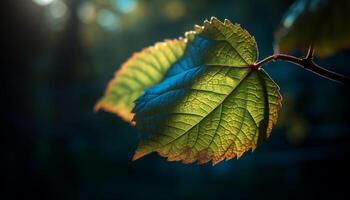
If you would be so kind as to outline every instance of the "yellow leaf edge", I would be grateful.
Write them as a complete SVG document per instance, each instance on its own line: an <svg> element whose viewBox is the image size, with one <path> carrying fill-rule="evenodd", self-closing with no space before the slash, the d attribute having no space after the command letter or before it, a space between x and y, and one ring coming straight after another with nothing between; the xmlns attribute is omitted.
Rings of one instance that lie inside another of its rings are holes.
<svg viewBox="0 0 350 200"><path fill-rule="evenodd" d="M105 90L103 97L95 104L94 109L93 107L94 112L97 112L101 110L115 114L120 117L125 121L130 123L131 125L135 125L135 121L132 121L134 114L130 111L126 107L119 104L114 104L108 101L106 101L105 97L109 95L113 90L113 86L118 83L119 79L119 77L123 76L124 74L135 60L140 56L146 51L151 51L156 50L161 46L172 44L174 45L177 43L187 42L187 38L180 37L176 39L166 39L162 42L158 42L151 46L143 48L142 50L134 53L133 54L127 61L123 63L119 69L115 72L114 77L112 80L110 80Z"/></svg>

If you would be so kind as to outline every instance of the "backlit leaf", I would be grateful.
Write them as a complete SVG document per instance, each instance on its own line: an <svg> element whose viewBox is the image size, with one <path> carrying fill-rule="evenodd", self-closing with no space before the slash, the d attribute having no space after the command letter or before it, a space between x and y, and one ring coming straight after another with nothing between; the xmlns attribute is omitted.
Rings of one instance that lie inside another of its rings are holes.
<svg viewBox="0 0 350 200"><path fill-rule="evenodd" d="M258 70L252 66L256 60L258 52L254 38L238 25L233 24L227 20L223 23L213 17L210 22L205 20L203 27L196 26L195 31L185 35L188 40L183 56L171 66L162 82L146 90L144 94L137 99L134 107L136 126L143 132L141 141L134 155L134 160L152 152L157 152L162 156L167 157L169 161L181 161L185 163L197 162L202 163L211 161L215 164L222 160L240 156L250 149L255 150L259 139L269 137L273 125L277 119L277 113L281 105L281 98L278 87L262 69Z"/></svg>

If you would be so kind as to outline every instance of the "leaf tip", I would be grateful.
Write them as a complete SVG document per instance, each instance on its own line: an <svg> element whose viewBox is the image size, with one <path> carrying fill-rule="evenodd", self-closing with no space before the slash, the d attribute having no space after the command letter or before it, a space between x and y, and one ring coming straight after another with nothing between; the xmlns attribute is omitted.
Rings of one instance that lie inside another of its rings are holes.
<svg viewBox="0 0 350 200"><path fill-rule="evenodd" d="M132 120L134 116L134 114L130 112L126 111L128 110L122 106L113 105L108 102L104 101L105 100L100 100L100 101L96 103L93 109L94 112L97 112L101 110L112 113L117 115L125 121L131 124L131 125L135 125L135 124Z"/></svg>
<svg viewBox="0 0 350 200"><path fill-rule="evenodd" d="M138 160L142 157L146 155L145 153L142 153L136 150L132 158L132 161L134 161Z"/></svg>
<svg viewBox="0 0 350 200"><path fill-rule="evenodd" d="M93 107L93 112L95 112L95 113L99 111L101 108L101 104L100 106L101 102L102 101L98 101Z"/></svg>

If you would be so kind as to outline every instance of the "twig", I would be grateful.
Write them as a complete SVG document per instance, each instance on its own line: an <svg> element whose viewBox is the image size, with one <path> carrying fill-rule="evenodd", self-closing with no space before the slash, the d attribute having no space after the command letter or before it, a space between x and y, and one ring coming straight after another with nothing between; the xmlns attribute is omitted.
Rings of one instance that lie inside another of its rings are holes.
<svg viewBox="0 0 350 200"><path fill-rule="evenodd" d="M289 62L299 66L318 75L328 79L334 81L350 85L350 78L341 74L339 74L321 67L315 63L313 59L314 57L314 49L311 45L309 48L306 56L302 58L298 58L290 55L284 54L276 54L269 56L251 66L257 69L258 69L263 65L273 60L274 61L281 60Z"/></svg>

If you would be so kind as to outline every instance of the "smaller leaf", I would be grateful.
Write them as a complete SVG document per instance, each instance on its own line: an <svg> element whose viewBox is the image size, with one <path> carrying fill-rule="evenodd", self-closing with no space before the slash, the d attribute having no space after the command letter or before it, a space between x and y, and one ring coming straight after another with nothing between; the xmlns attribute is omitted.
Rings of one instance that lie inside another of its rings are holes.
<svg viewBox="0 0 350 200"><path fill-rule="evenodd" d="M114 78L110 81L103 97L95 106L95 111L102 109L109 112L115 113L130 123L134 115L130 112L134 106L134 102L139 96L143 94L143 90L158 83L162 80L168 69L173 64L183 55L186 44L186 40L182 38L173 40L166 40L165 42L157 43L153 46L146 48L140 52L136 53L124 63L116 73Z"/></svg>
<svg viewBox="0 0 350 200"><path fill-rule="evenodd" d="M294 50L300 50L305 51L310 45L314 46L316 55L322 57L331 55L344 48L348 48L350 45L350 1L346 0L300 0L293 4L283 20L281 28L276 32L275 51L284 53L293 51Z"/></svg>

